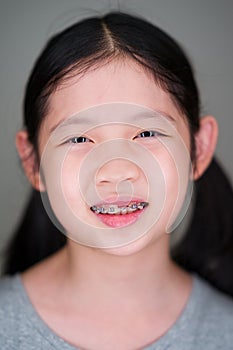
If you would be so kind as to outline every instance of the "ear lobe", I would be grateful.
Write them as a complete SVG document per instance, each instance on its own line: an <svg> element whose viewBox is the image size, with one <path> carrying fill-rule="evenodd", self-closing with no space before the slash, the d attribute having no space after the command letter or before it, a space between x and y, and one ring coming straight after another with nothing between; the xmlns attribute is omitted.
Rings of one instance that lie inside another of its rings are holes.
<svg viewBox="0 0 233 350"><path fill-rule="evenodd" d="M218 134L218 127L216 119L212 116L206 116L200 119L200 129L195 137L196 151L196 165L194 171L194 180L197 180L205 171L208 167L214 155L215 150L217 142Z"/></svg>
<svg viewBox="0 0 233 350"><path fill-rule="evenodd" d="M39 168L39 164L37 156L34 147L28 139L28 135L27 131L23 130L20 130L16 135L15 144L22 163L23 168L26 175L31 184L36 190L41 191L45 191L45 187L42 182L40 177Z"/></svg>

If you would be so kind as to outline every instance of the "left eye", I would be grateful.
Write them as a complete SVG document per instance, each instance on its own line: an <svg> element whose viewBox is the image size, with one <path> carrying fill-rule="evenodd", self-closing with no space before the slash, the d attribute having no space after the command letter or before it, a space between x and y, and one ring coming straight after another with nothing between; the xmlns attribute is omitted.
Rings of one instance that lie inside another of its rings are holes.
<svg viewBox="0 0 233 350"><path fill-rule="evenodd" d="M82 136L78 137L74 137L68 140L68 142L73 144L80 143L91 142L91 140L89 138Z"/></svg>
<svg viewBox="0 0 233 350"><path fill-rule="evenodd" d="M140 133L135 137L138 138L145 138L149 137L162 136L163 134L159 132L151 130L147 130L145 131L144 131Z"/></svg>

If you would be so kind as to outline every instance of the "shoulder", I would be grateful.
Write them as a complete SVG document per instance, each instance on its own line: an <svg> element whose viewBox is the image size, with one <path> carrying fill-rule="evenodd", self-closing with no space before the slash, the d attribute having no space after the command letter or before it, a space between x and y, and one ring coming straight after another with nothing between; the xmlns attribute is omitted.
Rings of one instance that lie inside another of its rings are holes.
<svg viewBox="0 0 233 350"><path fill-rule="evenodd" d="M6 322L7 321L12 321L17 319L16 315L18 314L20 307L20 300L22 293L22 288L19 275L14 275L16 276L5 276L0 278L0 321L2 326L2 321Z"/></svg>
<svg viewBox="0 0 233 350"><path fill-rule="evenodd" d="M20 275L4 277L0 278L0 349L8 350L22 350L26 349L28 350L38 348L37 344L40 344L40 348L48 349L52 348L48 346L43 347L45 343L41 334L37 329L37 321L32 307L24 289Z"/></svg>
<svg viewBox="0 0 233 350"><path fill-rule="evenodd" d="M14 305L17 305L17 301L15 297L17 296L17 293L18 275L14 275L16 276L5 276L0 278L0 320L5 314L6 309L9 313L10 309L14 310Z"/></svg>
<svg viewBox="0 0 233 350"><path fill-rule="evenodd" d="M172 349L176 350L185 349L194 350L198 349L213 350L223 349L228 350L232 349L233 339L233 302L232 298L220 292L204 280L197 275L193 275L193 287L187 304L179 318L170 330L147 350L157 349L157 346L163 348L171 348L171 344L173 344Z"/></svg>
<svg viewBox="0 0 233 350"><path fill-rule="evenodd" d="M208 283L208 282L197 276L194 277L195 281L194 282L196 285L196 297L197 299L201 304L203 308L203 313L207 308L208 310L208 315L214 314L218 314L220 311L224 313L225 317L231 317L233 320L233 298L222 292L217 289Z"/></svg>
<svg viewBox="0 0 233 350"><path fill-rule="evenodd" d="M9 350L37 350L39 349L48 350L52 349L73 350L76 349L60 338L53 332L51 331L39 316L33 306L27 294L22 280L22 276L20 274L10 277L4 277L0 278L0 349Z"/></svg>
<svg viewBox="0 0 233 350"><path fill-rule="evenodd" d="M193 293L193 313L195 314L196 320L197 329L199 329L199 338L203 337L203 341L212 342L216 344L225 344L225 348L228 349L233 342L233 299L229 296L219 291L212 286L208 283L199 277L195 276L194 280L195 286L195 290Z"/></svg>
<svg viewBox="0 0 233 350"><path fill-rule="evenodd" d="M1 277L0 280L0 348L4 343L4 349L14 348L15 339L17 339L19 335L20 326L21 322L20 317L20 313L19 308L20 310L19 299L20 289L18 285L18 275L10 277L11 276Z"/></svg>

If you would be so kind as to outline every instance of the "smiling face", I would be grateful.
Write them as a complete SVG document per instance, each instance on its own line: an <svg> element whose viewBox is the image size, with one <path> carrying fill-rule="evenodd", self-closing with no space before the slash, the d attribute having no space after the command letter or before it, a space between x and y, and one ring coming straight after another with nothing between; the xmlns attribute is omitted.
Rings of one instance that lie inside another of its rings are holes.
<svg viewBox="0 0 233 350"><path fill-rule="evenodd" d="M147 241L162 234L168 230L178 213L185 196L190 174L190 137L185 118L179 112L168 94L156 85L151 77L138 65L130 61L121 61L111 63L88 73L81 77L72 78L58 88L50 98L49 111L42 124L39 136L39 150L43 180L52 208L68 236L78 242L89 246L107 248L124 246L139 239Z"/></svg>

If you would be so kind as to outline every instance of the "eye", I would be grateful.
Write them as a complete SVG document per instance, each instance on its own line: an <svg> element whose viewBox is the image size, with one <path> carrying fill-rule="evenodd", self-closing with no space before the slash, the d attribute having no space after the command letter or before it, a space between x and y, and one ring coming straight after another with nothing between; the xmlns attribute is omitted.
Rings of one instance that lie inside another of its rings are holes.
<svg viewBox="0 0 233 350"><path fill-rule="evenodd" d="M138 134L135 138L147 138L160 136L164 136L166 135L162 133L157 131L151 130L146 130Z"/></svg>
<svg viewBox="0 0 233 350"><path fill-rule="evenodd" d="M89 138L82 136L78 136L80 137L74 137L68 140L67 142L73 144L81 143L92 142Z"/></svg>

